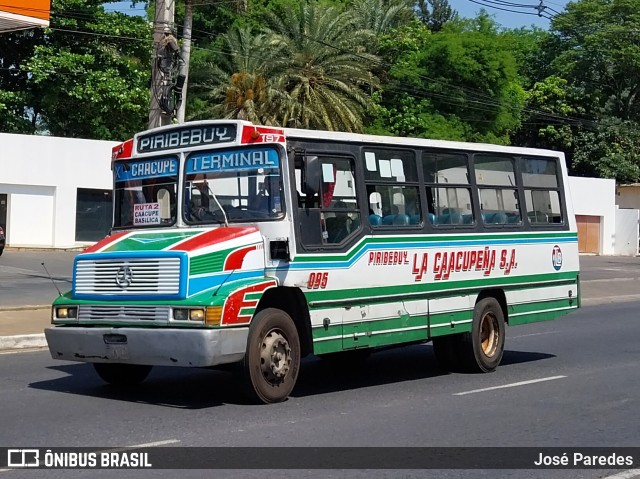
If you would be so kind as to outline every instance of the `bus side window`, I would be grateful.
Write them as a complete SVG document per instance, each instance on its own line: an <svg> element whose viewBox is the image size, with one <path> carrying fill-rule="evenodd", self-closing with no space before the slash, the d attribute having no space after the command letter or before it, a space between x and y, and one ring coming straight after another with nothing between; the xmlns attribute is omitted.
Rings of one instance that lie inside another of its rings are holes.
<svg viewBox="0 0 640 479"><path fill-rule="evenodd" d="M305 195L305 189L302 183L302 160L295 165L296 200L298 207L298 214L301 238L302 243L309 246L338 245L360 228L361 222L358 202L356 196L354 168L354 163L352 159L343 157L327 157L320 158L322 173L318 186L313 195L308 192Z"/></svg>

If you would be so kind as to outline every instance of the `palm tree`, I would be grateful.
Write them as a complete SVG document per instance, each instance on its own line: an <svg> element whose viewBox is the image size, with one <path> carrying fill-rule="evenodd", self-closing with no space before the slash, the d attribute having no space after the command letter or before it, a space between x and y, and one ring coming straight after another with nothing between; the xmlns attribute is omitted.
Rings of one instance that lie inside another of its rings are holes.
<svg viewBox="0 0 640 479"><path fill-rule="evenodd" d="M272 35L270 44L288 59L273 70L274 75L272 83L286 93L288 101L279 103L278 117L282 125L316 129L351 131L361 131L363 127L363 115L370 103L370 97L363 88L377 87L377 80L369 68L379 60L376 56L366 53L365 45L373 40L373 32L356 28L354 17L331 6L324 6L312 0L308 2L300 1L296 8L282 9L266 18Z"/></svg>
<svg viewBox="0 0 640 479"><path fill-rule="evenodd" d="M269 125L278 125L277 109L278 100L282 101L283 94L273 87L273 72L281 70L283 56L276 45L272 44L270 36L266 34L255 34L247 27L232 27L228 33L222 35L223 47L222 53L213 60L200 65L197 71L197 80L193 79L201 91L206 92L206 107L199 110L193 117L194 119L209 118L236 118Z"/></svg>
<svg viewBox="0 0 640 479"><path fill-rule="evenodd" d="M388 32L392 29L410 22L414 16L412 9L412 0L352 0L350 4L352 13L355 18L359 28L370 30L377 36Z"/></svg>

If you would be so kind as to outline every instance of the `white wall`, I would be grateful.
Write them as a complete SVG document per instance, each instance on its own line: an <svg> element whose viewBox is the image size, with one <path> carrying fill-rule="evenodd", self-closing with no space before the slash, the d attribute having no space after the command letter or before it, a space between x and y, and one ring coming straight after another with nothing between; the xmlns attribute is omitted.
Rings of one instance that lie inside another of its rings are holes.
<svg viewBox="0 0 640 479"><path fill-rule="evenodd" d="M614 250L616 255L626 255L633 256L638 254L639 238L639 230L638 226L640 217L640 211L637 209L616 209L616 226Z"/></svg>
<svg viewBox="0 0 640 479"><path fill-rule="evenodd" d="M574 213L577 215L601 216L600 242L600 255L614 255L616 213L615 198L615 180L611 179L586 178L578 177L569 177L569 185L573 201Z"/></svg>
<svg viewBox="0 0 640 479"><path fill-rule="evenodd" d="M78 188L112 190L112 179L110 167L111 148L118 143L113 142L40 136L0 134L0 194L8 194L7 227L7 245L14 247L45 247L66 248L78 246L75 240L76 201Z"/></svg>

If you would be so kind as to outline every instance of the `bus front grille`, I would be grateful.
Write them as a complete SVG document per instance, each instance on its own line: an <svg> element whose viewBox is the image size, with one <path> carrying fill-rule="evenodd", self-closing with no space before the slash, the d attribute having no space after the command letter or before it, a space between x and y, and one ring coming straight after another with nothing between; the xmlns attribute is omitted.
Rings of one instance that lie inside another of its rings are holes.
<svg viewBox="0 0 640 479"><path fill-rule="evenodd" d="M78 313L78 321L145 321L168 322L170 315L170 308L165 306L160 307L154 306L114 305L80 305Z"/></svg>
<svg viewBox="0 0 640 479"><path fill-rule="evenodd" d="M77 261L75 273L75 293L85 295L109 295L126 296L149 295L177 295L180 290L180 257L164 257L163 258L91 259Z"/></svg>

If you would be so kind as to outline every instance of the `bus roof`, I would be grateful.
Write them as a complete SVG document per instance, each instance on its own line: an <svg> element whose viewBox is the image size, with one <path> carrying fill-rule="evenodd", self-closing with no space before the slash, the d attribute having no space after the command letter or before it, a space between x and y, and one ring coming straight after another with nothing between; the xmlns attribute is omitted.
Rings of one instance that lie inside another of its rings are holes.
<svg viewBox="0 0 640 479"><path fill-rule="evenodd" d="M457 150L463 150L506 153L524 155L564 157L562 152L553 150L508 146L485 143L462 142L443 140L436 140L420 138L387 136L329 131L283 128L284 135L288 139L296 139L332 141L349 141L364 144L372 144L408 146Z"/></svg>
<svg viewBox="0 0 640 479"><path fill-rule="evenodd" d="M319 140L327 142L350 142L361 144L431 148L454 150L538 156L548 156L564 158L564 154L559 151L481 143L464 142L405 137L398 137L331 131L286 128L258 125L242 120L201 120L179 124L168 125L139 132L133 138L113 148L113 160L131 157L134 150L137 154L144 153L137 150L136 145L139 139L143 137L166 132L219 125L234 125L238 132L236 143L248 144L252 143L291 140Z"/></svg>

